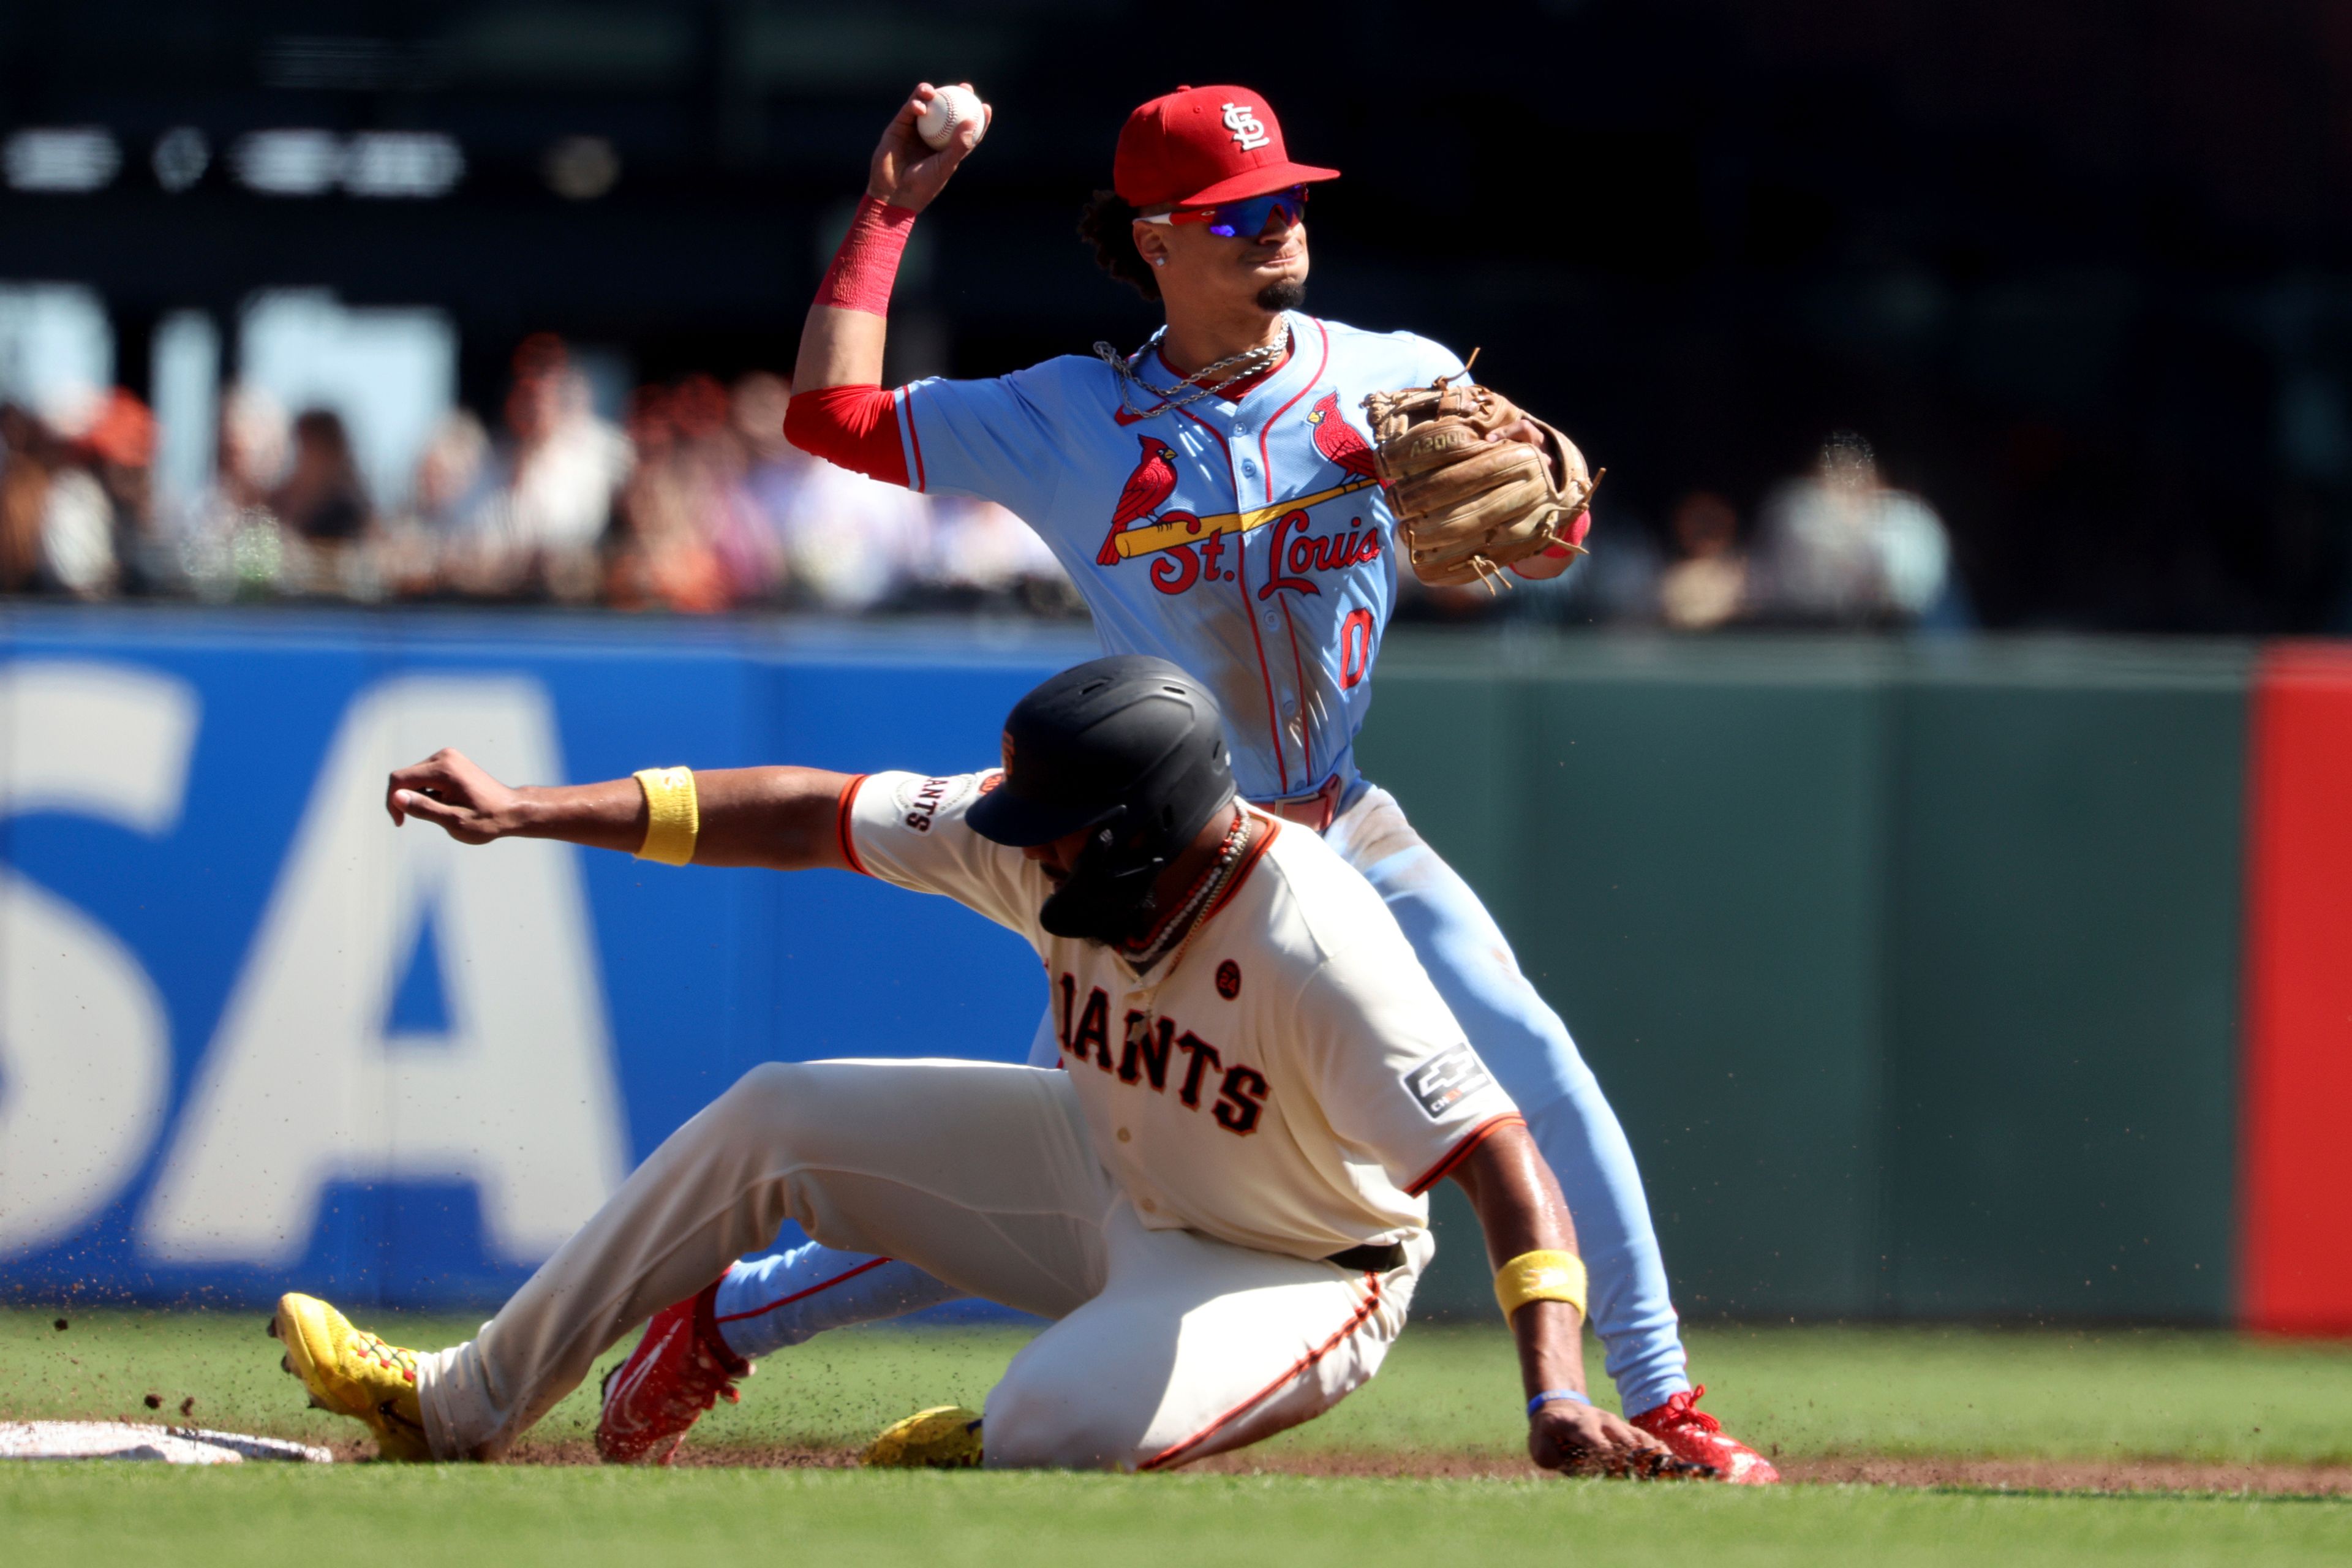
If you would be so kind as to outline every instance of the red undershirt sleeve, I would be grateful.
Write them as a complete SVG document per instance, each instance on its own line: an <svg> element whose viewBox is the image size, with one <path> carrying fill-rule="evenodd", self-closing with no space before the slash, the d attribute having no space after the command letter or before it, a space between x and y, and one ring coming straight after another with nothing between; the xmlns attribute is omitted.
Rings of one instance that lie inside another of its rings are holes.
<svg viewBox="0 0 2352 1568"><path fill-rule="evenodd" d="M840 467L907 488L910 482L897 416L897 394L876 385L843 385L794 394L788 405L782 432L793 447Z"/></svg>

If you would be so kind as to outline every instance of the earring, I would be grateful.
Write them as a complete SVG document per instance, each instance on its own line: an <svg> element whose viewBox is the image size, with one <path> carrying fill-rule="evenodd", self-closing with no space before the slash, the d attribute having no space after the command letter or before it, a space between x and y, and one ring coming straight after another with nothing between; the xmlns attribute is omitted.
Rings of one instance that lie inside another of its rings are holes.
<svg viewBox="0 0 2352 1568"><path fill-rule="evenodd" d="M1156 267L1164 267L1167 260L1163 258L1153 258L1152 264Z"/></svg>

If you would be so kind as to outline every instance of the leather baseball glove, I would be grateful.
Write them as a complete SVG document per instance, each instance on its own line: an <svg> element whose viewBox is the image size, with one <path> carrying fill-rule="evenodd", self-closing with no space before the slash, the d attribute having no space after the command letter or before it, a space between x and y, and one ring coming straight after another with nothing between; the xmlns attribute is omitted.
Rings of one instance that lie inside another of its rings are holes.
<svg viewBox="0 0 2352 1568"><path fill-rule="evenodd" d="M1583 554L1581 520L1601 475L1591 473L1580 450L1559 430L1531 416L1492 389L1466 380L1440 381L1431 385L1370 395L1361 401L1372 431L1377 476L1382 480L1415 576L1436 587L1494 580L1505 568L1559 544ZM1528 417L1544 436L1542 446L1487 437L1508 429Z"/></svg>

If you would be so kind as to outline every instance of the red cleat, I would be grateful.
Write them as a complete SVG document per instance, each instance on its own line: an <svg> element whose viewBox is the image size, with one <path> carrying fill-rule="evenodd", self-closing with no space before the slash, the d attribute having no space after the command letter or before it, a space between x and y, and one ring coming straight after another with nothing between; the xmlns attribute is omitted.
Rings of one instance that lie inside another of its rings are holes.
<svg viewBox="0 0 2352 1568"><path fill-rule="evenodd" d="M1711 1467L1721 1479L1731 1484L1759 1485L1778 1483L1779 1472L1763 1456L1724 1433L1715 1417L1696 1408L1705 1391L1704 1384L1672 1396L1664 1404L1630 1418L1631 1424L1664 1442L1679 1458Z"/></svg>
<svg viewBox="0 0 2352 1568"><path fill-rule="evenodd" d="M635 1352L604 1377L596 1446L602 1459L615 1464L669 1465L688 1429L721 1398L735 1404L740 1398L735 1381L751 1374L753 1365L728 1350L716 1328L716 1281L691 1299L658 1312L648 1323Z"/></svg>

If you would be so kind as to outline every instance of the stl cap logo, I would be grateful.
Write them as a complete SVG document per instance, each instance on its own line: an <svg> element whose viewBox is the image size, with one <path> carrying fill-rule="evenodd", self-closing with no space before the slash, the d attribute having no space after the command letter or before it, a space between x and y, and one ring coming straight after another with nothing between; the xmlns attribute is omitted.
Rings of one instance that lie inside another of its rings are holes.
<svg viewBox="0 0 2352 1568"><path fill-rule="evenodd" d="M1227 102L1223 107L1223 123L1231 132L1241 151L1253 151L1267 145L1270 140L1253 106Z"/></svg>

